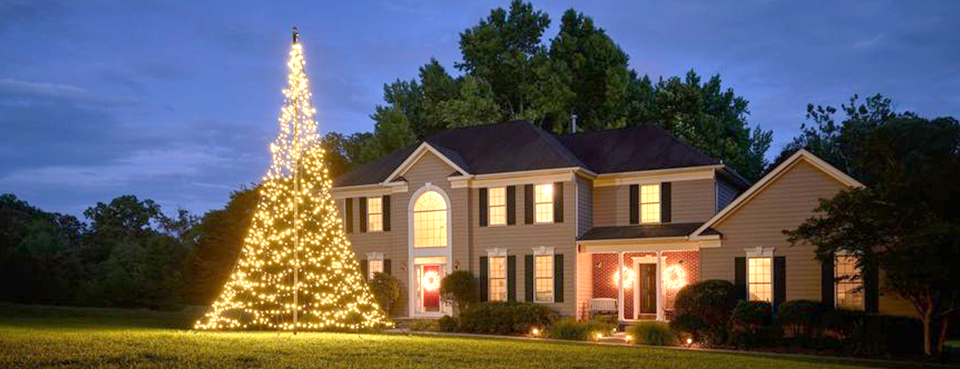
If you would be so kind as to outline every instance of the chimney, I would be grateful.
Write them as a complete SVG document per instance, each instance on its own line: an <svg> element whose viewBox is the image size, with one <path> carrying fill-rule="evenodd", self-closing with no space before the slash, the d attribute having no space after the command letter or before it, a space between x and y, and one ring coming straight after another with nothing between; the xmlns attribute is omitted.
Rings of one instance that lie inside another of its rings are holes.
<svg viewBox="0 0 960 369"><path fill-rule="evenodd" d="M578 116L576 114L572 114L571 117L571 133L576 133L577 131L577 120Z"/></svg>

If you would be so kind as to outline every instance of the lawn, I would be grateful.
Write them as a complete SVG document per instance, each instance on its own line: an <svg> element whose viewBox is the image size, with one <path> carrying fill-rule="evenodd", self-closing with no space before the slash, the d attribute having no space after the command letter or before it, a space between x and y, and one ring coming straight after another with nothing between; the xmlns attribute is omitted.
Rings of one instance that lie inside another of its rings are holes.
<svg viewBox="0 0 960 369"><path fill-rule="evenodd" d="M266 332L194 332L180 328L190 320L190 314L182 314L102 309L73 309L0 305L0 367L205 367L376 368L543 368L775 368L855 368L825 361L807 361L746 355L708 353L663 349L588 345L572 343L538 342L497 339L370 334L302 333L296 336Z"/></svg>

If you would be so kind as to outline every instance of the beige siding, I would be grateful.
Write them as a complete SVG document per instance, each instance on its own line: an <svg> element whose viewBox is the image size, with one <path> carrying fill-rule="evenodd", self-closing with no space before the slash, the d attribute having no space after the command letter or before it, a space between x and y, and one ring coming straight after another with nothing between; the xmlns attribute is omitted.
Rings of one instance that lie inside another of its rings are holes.
<svg viewBox="0 0 960 369"><path fill-rule="evenodd" d="M780 177L734 213L713 227L723 235L722 247L701 249L701 280L715 279L734 280L734 259L746 255L745 249L759 246L775 247L774 255L786 257L786 300L798 299L821 300L821 265L814 257L815 247L807 244L790 245L782 231L786 229L793 229L814 214L813 210L818 204L819 198L830 198L843 189L844 185L801 159ZM882 297L880 309L882 313L898 313L889 298Z"/></svg>
<svg viewBox="0 0 960 369"><path fill-rule="evenodd" d="M724 180L718 180L716 185L717 197L717 206L716 211L718 212L724 208L734 200L741 192L735 187L726 181Z"/></svg>
<svg viewBox="0 0 960 369"><path fill-rule="evenodd" d="M715 182L711 179L679 181L672 182L671 198L672 212L672 223L704 222L714 215L715 201ZM629 185L620 185L616 186L594 187L593 196L594 201L593 212L593 225L598 227L603 226L622 226L630 224L630 203Z"/></svg>
<svg viewBox="0 0 960 369"><path fill-rule="evenodd" d="M474 252L470 262L470 270L476 274L479 269L479 257L487 255L487 249L497 247L507 249L508 255L516 255L517 290L516 295L518 301L525 301L525 270L524 255L533 255L533 248L542 246L554 247L555 253L564 255L564 303L545 304L565 316L574 316L576 304L575 286L576 264L576 246L575 239L576 231L575 202L577 190L572 181L564 182L564 219L563 223L539 224L525 224L524 215L524 183L517 183L517 225L480 227L475 210L471 210L470 237ZM471 188L470 193L470 202L476 204L479 200L479 188Z"/></svg>
<svg viewBox="0 0 960 369"><path fill-rule="evenodd" d="M592 254L588 253L579 253L576 259L577 266L576 283L576 319L583 319L587 318L588 302L592 295L593 289L593 271Z"/></svg>
<svg viewBox="0 0 960 369"><path fill-rule="evenodd" d="M672 200L672 223L704 222L708 220L714 215L715 205L715 181L711 179L705 179L703 180L678 181L672 182L671 198Z"/></svg>
<svg viewBox="0 0 960 369"><path fill-rule="evenodd" d="M591 180L577 176L576 178L577 194L576 205L577 203L577 221L578 225L577 234L578 237L590 229L593 225L593 184Z"/></svg>

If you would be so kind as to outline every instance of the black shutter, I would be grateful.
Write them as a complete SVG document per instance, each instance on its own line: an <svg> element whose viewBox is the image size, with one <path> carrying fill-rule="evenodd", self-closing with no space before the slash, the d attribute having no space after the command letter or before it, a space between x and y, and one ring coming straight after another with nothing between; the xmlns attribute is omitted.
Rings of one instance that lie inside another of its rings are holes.
<svg viewBox="0 0 960 369"><path fill-rule="evenodd" d="M361 270L364 280L368 280L369 270L368 264L368 260L361 260Z"/></svg>
<svg viewBox="0 0 960 369"><path fill-rule="evenodd" d="M746 272L746 257L735 257L735 275L734 288L736 296L740 299L747 300Z"/></svg>
<svg viewBox="0 0 960 369"><path fill-rule="evenodd" d="M865 308L867 313L877 313L879 310L879 270L876 260L868 260L864 268L863 273L865 300Z"/></svg>
<svg viewBox="0 0 960 369"><path fill-rule="evenodd" d="M640 213L639 204L639 185L630 185L629 190L629 220L630 224L639 224L639 217Z"/></svg>
<svg viewBox="0 0 960 369"><path fill-rule="evenodd" d="M516 259L515 255L508 255L507 258L507 299L511 301L516 301Z"/></svg>
<svg viewBox="0 0 960 369"><path fill-rule="evenodd" d="M563 302L564 295L563 292L563 254L558 254L554 256L555 260L554 265L554 302Z"/></svg>
<svg viewBox="0 0 960 369"><path fill-rule="evenodd" d="M346 233L353 233L353 198L346 198L345 201L345 215Z"/></svg>
<svg viewBox="0 0 960 369"><path fill-rule="evenodd" d="M391 197L388 195L382 196L382 217L383 231L390 231L391 227L390 219L391 215L390 201Z"/></svg>
<svg viewBox="0 0 960 369"><path fill-rule="evenodd" d="M773 263L773 285L774 289L773 294L773 309L777 310L782 303L786 300L786 287L785 256L779 256L774 258Z"/></svg>
<svg viewBox="0 0 960 369"><path fill-rule="evenodd" d="M360 212L360 232L362 233L367 232L367 197L361 197L359 202Z"/></svg>
<svg viewBox="0 0 960 369"><path fill-rule="evenodd" d="M479 188L479 226L484 227L488 226L488 192L487 188Z"/></svg>
<svg viewBox="0 0 960 369"><path fill-rule="evenodd" d="M671 182L662 182L661 185L661 223L671 223L671 212L672 206L671 201L672 195L672 186Z"/></svg>
<svg viewBox="0 0 960 369"><path fill-rule="evenodd" d="M525 301L529 302L533 302L534 282L534 255L525 255Z"/></svg>
<svg viewBox="0 0 960 369"><path fill-rule="evenodd" d="M525 224L534 224L534 211L533 207L534 201L534 192L532 184L528 184L524 186L524 206Z"/></svg>
<svg viewBox="0 0 960 369"><path fill-rule="evenodd" d="M554 221L556 223L563 223L563 212L564 208L563 197L563 183L561 182L554 183L553 194Z"/></svg>
<svg viewBox="0 0 960 369"><path fill-rule="evenodd" d="M832 309L835 305L835 267L834 265L835 261L832 255L829 258L821 263L821 302L827 307Z"/></svg>
<svg viewBox="0 0 960 369"><path fill-rule="evenodd" d="M510 225L516 225L516 186L508 186L506 189L506 202L507 224Z"/></svg>
<svg viewBox="0 0 960 369"><path fill-rule="evenodd" d="M383 272L388 275L391 275L391 260L389 259L385 259L383 262Z"/></svg>
<svg viewBox="0 0 960 369"><path fill-rule="evenodd" d="M488 258L484 256L480 257L479 268L479 285L480 301L484 302L488 301Z"/></svg>

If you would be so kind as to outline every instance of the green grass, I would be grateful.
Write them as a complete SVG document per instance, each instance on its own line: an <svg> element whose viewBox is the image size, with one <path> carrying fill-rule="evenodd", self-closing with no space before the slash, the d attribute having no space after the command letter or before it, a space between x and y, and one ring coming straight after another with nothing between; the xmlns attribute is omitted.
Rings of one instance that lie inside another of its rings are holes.
<svg viewBox="0 0 960 369"><path fill-rule="evenodd" d="M180 328L188 323L197 312L179 314L105 309L78 309L0 305L0 367L205 367L376 368L521 368L733 368L774 367L778 369L851 367L821 361L804 361L756 356L682 351L675 350L476 338L417 336L378 334L304 333L296 336L271 332L194 332Z"/></svg>

